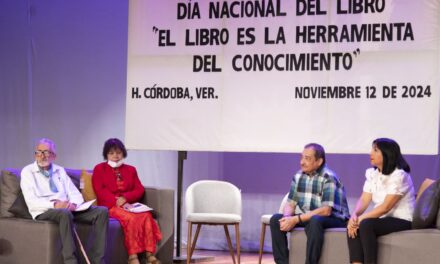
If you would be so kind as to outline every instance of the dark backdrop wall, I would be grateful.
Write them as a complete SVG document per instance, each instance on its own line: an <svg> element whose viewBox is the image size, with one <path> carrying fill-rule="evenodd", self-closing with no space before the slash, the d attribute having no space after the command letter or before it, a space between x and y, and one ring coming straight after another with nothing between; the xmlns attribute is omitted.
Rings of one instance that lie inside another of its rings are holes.
<svg viewBox="0 0 440 264"><path fill-rule="evenodd" d="M58 145L57 163L69 168L92 168L97 163L102 161L101 152L103 142L110 137L124 138L128 1L112 0L39 1L33 0L0 0L0 150L0 167L23 167L33 160L33 145L38 138L45 137L53 139ZM244 250L256 250L259 241L260 215L277 211L282 197L287 191L292 176L299 166L299 153L240 153L190 152L184 166L184 189L193 182L200 179L219 179L233 182L243 191L243 219L241 227L242 246ZM177 151L129 151L127 162L137 167L143 184L153 186L176 189L177 181ZM369 167L369 149L365 149L365 155L339 154L328 154L328 165L341 176L352 204L361 191L365 169ZM414 183L417 187L425 177L437 179L439 174L439 156L412 156L406 156L411 166ZM199 246L218 250L227 248L222 229L202 229ZM183 220L183 243L186 237L186 224ZM396 117L396 122L405 122L405 116ZM266 241L266 249L270 250L270 237ZM404 153L406 146L401 146ZM147 115L157 113L141 113Z"/></svg>

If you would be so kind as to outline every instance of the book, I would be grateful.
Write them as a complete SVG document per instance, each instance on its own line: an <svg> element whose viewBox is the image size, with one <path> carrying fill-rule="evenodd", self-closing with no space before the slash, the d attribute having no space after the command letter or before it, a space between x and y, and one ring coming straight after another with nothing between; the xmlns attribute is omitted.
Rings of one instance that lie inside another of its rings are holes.
<svg viewBox="0 0 440 264"><path fill-rule="evenodd" d="M145 212L153 210L153 209L144 204L136 202L136 203L131 204L132 206L131 208L125 209L130 212L137 213Z"/></svg>
<svg viewBox="0 0 440 264"><path fill-rule="evenodd" d="M76 207L75 211L83 211L88 209L96 200L97 199L93 199L93 200L88 201L81 204Z"/></svg>

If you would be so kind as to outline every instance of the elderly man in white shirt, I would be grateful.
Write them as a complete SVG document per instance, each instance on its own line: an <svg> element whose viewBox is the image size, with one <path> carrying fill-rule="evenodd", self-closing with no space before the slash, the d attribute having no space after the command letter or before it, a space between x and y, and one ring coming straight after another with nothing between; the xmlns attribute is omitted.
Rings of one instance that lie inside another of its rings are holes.
<svg viewBox="0 0 440 264"><path fill-rule="evenodd" d="M35 148L35 162L24 167L21 173L21 187L25 200L33 219L40 220L48 220L58 223L62 245L62 254L65 264L74 264L78 263L74 238L74 222L80 222L94 224L94 242L88 254L92 263L104 263L104 254L105 250L108 221L108 210L104 207L92 207L83 211L75 211L78 205L82 204L84 201L82 196L63 168L53 163L56 157L56 152L55 145L50 139L40 139Z"/></svg>

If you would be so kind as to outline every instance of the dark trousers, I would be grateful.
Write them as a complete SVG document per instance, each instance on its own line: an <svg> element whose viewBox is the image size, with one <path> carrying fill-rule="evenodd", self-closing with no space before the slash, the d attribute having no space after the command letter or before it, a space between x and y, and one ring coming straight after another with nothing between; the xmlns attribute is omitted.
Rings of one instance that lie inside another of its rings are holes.
<svg viewBox="0 0 440 264"><path fill-rule="evenodd" d="M321 255L321 252L324 239L324 229L329 228L342 227L346 227L346 222L340 219L333 217L313 216L309 221L295 227L305 227L305 232L307 237L306 256L306 264L317 264ZM272 238L272 246L274 259L277 264L289 264L289 254L287 238L287 232L281 231L279 221L284 216L281 214L274 214L270 220L270 226Z"/></svg>
<svg viewBox="0 0 440 264"><path fill-rule="evenodd" d="M104 263L104 256L106 244L106 238L108 223L108 211L106 207L98 206L93 206L87 210L79 212L72 212L66 209L50 209L36 217L37 220L49 220L58 223L62 246L62 254L65 264L77 264L75 239L76 240L73 229L74 227L74 222L88 223L93 225L93 242L88 255L91 263L97 264Z"/></svg>
<svg viewBox="0 0 440 264"><path fill-rule="evenodd" d="M377 237L385 235L394 232L402 231L411 229L411 222L406 220L390 217L383 218L374 218L364 219L361 223L359 227L357 235L354 239L347 237L348 244L349 250L350 262L359 262L371 264L377 262Z"/></svg>

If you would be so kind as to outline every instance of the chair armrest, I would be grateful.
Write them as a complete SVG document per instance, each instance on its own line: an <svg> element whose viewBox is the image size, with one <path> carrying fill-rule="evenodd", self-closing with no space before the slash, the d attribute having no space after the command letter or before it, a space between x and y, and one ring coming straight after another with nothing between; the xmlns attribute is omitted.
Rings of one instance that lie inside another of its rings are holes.
<svg viewBox="0 0 440 264"><path fill-rule="evenodd" d="M158 246L157 254L160 260L164 263L172 263L174 243L174 190L170 189L163 189L151 187L145 187L145 192L144 196L140 202L143 203L154 209L157 222L158 222L162 235L162 239Z"/></svg>

